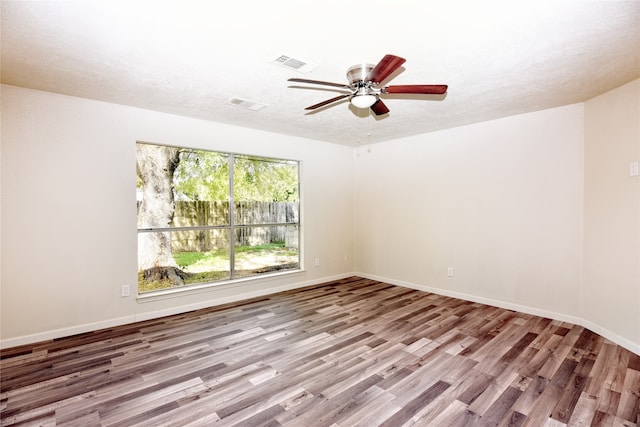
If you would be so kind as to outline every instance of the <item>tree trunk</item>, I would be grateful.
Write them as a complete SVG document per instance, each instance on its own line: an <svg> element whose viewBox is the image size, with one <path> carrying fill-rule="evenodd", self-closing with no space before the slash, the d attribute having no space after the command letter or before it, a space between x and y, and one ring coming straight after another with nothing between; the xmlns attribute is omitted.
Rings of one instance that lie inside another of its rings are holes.
<svg viewBox="0 0 640 427"><path fill-rule="evenodd" d="M169 147L138 143L137 148L137 174L142 182L142 200L138 209L138 228L166 228L172 225L174 215L173 174L179 162L179 148ZM180 270L173 257L172 253L170 232L143 232L138 234L138 270L143 271L145 280L170 280L173 286L184 285L183 278L186 274Z"/></svg>

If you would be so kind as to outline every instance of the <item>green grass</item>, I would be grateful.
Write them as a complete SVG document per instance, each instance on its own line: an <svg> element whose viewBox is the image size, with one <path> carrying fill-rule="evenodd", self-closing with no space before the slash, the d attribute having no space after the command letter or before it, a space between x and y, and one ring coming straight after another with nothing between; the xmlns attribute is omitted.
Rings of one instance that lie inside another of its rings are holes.
<svg viewBox="0 0 640 427"><path fill-rule="evenodd" d="M172 283L168 280L157 280L151 281L143 279L143 272L139 270L138 275L138 292L141 293L158 290L167 289L172 288Z"/></svg>
<svg viewBox="0 0 640 427"><path fill-rule="evenodd" d="M184 281L185 284L192 284L212 282L230 278L230 257L229 250L222 250L195 252L174 252L173 256L180 269L190 274ZM294 257L299 253L294 250L289 250L285 248L284 242L261 245L236 247L235 252L236 266L240 266L236 273L243 276L250 275L251 267L244 267L243 263L250 265L252 259L271 256L282 257ZM142 276L142 272L139 272L138 287L139 293L171 288L175 286L168 280L147 281Z"/></svg>
<svg viewBox="0 0 640 427"><path fill-rule="evenodd" d="M284 241L280 243L276 243L260 245L250 246L244 246L236 247L235 250L236 254L244 252L251 252L270 251L285 250L285 246ZM288 251L294 254L296 252Z"/></svg>
<svg viewBox="0 0 640 427"><path fill-rule="evenodd" d="M217 251L197 252L177 252L172 255L180 268L183 269L190 267L205 266L210 269L215 269L228 268L229 260L229 252L226 250L215 250Z"/></svg>
<svg viewBox="0 0 640 427"><path fill-rule="evenodd" d="M229 252L226 250L215 250L217 251L197 252L177 252L172 255L179 267L183 269L191 267L206 267L213 269L228 268L229 258ZM272 252L276 253L281 256L295 256L298 252L290 250L286 250L284 242L261 245L235 247L236 260L240 261L248 259L253 255L261 253Z"/></svg>

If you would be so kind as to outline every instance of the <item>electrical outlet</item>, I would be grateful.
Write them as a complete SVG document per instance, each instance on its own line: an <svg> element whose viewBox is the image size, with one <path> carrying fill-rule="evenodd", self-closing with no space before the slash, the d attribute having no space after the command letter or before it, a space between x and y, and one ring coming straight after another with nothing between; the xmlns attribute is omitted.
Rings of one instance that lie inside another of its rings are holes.
<svg viewBox="0 0 640 427"><path fill-rule="evenodd" d="M630 175L631 177L638 176L639 174L639 162L635 161L637 162L634 162L630 163Z"/></svg>
<svg viewBox="0 0 640 427"><path fill-rule="evenodd" d="M121 288L121 297L126 297L130 296L130 289L129 285L122 285Z"/></svg>
<svg viewBox="0 0 640 427"><path fill-rule="evenodd" d="M315 258L315 265L316 267L320 266L320 258Z"/></svg>
<svg viewBox="0 0 640 427"><path fill-rule="evenodd" d="M447 276L449 277L453 277L454 275L454 268L452 267L448 267L447 272Z"/></svg>

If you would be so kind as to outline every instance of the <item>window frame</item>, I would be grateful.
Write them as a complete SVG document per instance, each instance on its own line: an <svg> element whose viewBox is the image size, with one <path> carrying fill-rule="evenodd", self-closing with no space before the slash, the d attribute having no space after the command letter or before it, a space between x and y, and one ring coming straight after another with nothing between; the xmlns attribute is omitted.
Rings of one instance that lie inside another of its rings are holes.
<svg viewBox="0 0 640 427"><path fill-rule="evenodd" d="M224 286L235 286L251 281L285 275L295 274L303 272L302 239L302 160L230 152L204 148L197 148L184 146L136 141L136 144L144 144L169 147L196 152L212 152L226 156L228 164L228 197L226 201L228 205L228 218L226 224L167 227L158 227L136 228L136 235L143 233L151 233L210 230L227 230L228 236L228 245L225 249L229 250L229 278L225 279L193 283L183 286L165 288L140 292L139 282L136 287L138 299L145 299L152 300L162 296L193 291L200 291L205 288ZM295 164L297 175L297 220L293 222L285 222L246 224L237 224L235 220L236 213L235 182L235 161L238 157L252 160L265 161L284 164ZM235 263L236 249L236 230L243 228L276 227L291 227L295 227L297 231L297 268L292 268L248 275L237 276ZM140 249L138 246L135 254L139 254ZM174 213L175 211L175 198L174 200Z"/></svg>

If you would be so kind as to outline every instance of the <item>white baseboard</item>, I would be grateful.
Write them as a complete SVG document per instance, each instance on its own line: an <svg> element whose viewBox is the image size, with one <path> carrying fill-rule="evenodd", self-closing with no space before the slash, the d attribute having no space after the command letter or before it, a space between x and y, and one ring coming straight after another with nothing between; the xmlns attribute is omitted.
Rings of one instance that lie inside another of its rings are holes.
<svg viewBox="0 0 640 427"><path fill-rule="evenodd" d="M270 287L263 290L251 292L239 292L231 296L211 299L192 304L181 305L161 310L146 312L95 322L47 331L38 333L0 340L0 349L4 349L46 341L98 330L120 326L140 321L149 320L166 316L185 313L191 311L263 296L304 287L315 285L351 277L355 273L347 273L331 276L274 287Z"/></svg>
<svg viewBox="0 0 640 427"><path fill-rule="evenodd" d="M391 284L441 295L484 304L538 316L575 324L588 329L598 334L612 342L623 347L632 352L640 355L640 345L618 335L611 331L583 318L545 310L524 305L516 304L504 301L485 298L470 294L461 293L393 279L359 272L357 272L353 275Z"/></svg>
<svg viewBox="0 0 640 427"><path fill-rule="evenodd" d="M616 334L611 331L600 326L585 319L582 319L582 323L577 323L582 326L598 334L612 342L623 347L636 354L640 355L640 344L631 341Z"/></svg>
<svg viewBox="0 0 640 427"><path fill-rule="evenodd" d="M636 354L640 354L640 344L635 343L585 319L560 313L543 310L533 307L456 292L359 272L352 272L323 278L294 283L252 292L239 293L226 297L211 299L194 304L183 305L155 311L147 312L101 321L12 338L0 340L0 349L8 348L35 343L98 330L120 326L134 322L148 320L239 301L338 280L353 276L362 277L408 288L498 307L575 324L586 328L623 347Z"/></svg>
<svg viewBox="0 0 640 427"><path fill-rule="evenodd" d="M27 335L0 340L0 349L3 349L41 342L74 335L123 325L135 322L135 316L126 316L122 317L63 328Z"/></svg>

